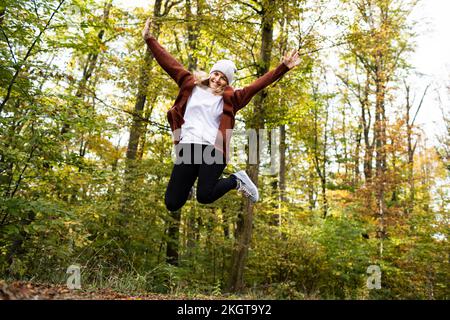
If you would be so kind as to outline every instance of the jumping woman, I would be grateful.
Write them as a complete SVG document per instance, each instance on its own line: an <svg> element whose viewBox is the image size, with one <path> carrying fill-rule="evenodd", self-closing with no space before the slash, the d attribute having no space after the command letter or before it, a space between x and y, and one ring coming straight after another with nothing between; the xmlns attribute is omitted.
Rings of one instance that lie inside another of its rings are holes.
<svg viewBox="0 0 450 320"><path fill-rule="evenodd" d="M209 75L202 77L187 70L161 46L150 32L150 19L148 19L142 32L142 36L157 62L179 86L179 92L174 104L166 114L171 127L177 158L174 165L165 195L165 205L169 211L176 211L184 205L197 178L197 201L203 204L212 203L232 189L236 189L254 202L258 201L259 195L257 188L243 169L225 178L220 178L229 160L229 143L237 112L248 104L254 95L278 79L301 62L297 50L285 56L277 67L242 89L234 90L231 86L237 69L231 60L219 60L212 66Z"/></svg>

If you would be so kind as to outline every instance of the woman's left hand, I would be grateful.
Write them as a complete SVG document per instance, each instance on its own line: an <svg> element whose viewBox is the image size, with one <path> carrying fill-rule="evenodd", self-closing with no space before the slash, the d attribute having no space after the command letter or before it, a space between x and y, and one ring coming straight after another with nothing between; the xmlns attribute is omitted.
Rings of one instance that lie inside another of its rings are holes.
<svg viewBox="0 0 450 320"><path fill-rule="evenodd" d="M151 20L149 17L146 21L144 29L142 31L142 36L145 41L148 41L146 40L152 37L151 31L150 33L150 28Z"/></svg>
<svg viewBox="0 0 450 320"><path fill-rule="evenodd" d="M290 69L291 69L300 64L301 60L299 54L299 53L295 48L292 52L287 54L283 57L282 62L283 63Z"/></svg>

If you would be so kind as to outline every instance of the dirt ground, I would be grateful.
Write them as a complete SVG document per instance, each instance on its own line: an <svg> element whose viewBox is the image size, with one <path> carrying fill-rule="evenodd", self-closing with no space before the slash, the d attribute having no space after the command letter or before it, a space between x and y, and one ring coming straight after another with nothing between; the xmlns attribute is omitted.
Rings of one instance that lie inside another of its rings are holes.
<svg viewBox="0 0 450 320"><path fill-rule="evenodd" d="M9 283L0 280L0 300L191 300L195 298L179 295L175 296L159 294L128 295L121 293L119 293L109 289L90 289L70 290L64 285L43 284L17 281ZM202 297L198 299L212 299L209 297Z"/></svg>

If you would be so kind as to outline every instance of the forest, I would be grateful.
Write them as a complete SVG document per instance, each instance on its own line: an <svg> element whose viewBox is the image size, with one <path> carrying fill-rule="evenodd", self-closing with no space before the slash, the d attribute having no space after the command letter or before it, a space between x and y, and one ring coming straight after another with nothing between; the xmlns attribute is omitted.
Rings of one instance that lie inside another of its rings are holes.
<svg viewBox="0 0 450 320"><path fill-rule="evenodd" d="M450 146L450 73L446 84L421 78L411 61L418 34L426 27L412 15L422 0L147 0L145 6L129 9L116 0L0 0L0 281L66 284L68 266L79 266L82 288L113 289L123 293L143 293L245 297L253 299L402 299L449 300ZM164 205L164 195L172 169L174 145L166 113L177 98L178 87L155 60L141 35L146 19L151 18L151 33L189 72L206 71L219 59L231 59L238 69L234 87L242 88L278 65L288 50L299 49L301 64L261 92L237 114L232 144L242 152L227 165L224 174L245 169L258 187L261 199L254 204L233 190L212 204L200 204L193 196L180 211L169 212ZM443 131L435 135L417 121L434 103L440 106ZM248 131L256 133L259 156L249 162ZM437 87L445 94L436 100Z"/></svg>

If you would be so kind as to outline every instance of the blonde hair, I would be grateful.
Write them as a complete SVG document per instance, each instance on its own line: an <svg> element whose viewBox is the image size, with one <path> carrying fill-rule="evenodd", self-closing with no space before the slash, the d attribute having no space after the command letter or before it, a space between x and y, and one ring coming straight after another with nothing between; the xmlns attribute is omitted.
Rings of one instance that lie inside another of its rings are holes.
<svg viewBox="0 0 450 320"><path fill-rule="evenodd" d="M209 88L210 75L203 71L194 71L193 73L195 81L195 84L203 88ZM224 87L222 87L215 89L211 89L214 95L223 95L224 91Z"/></svg>

